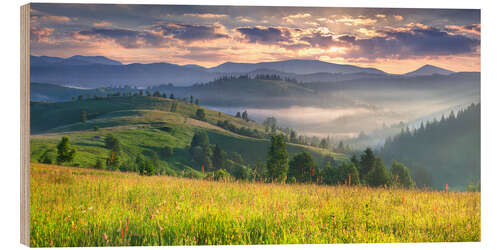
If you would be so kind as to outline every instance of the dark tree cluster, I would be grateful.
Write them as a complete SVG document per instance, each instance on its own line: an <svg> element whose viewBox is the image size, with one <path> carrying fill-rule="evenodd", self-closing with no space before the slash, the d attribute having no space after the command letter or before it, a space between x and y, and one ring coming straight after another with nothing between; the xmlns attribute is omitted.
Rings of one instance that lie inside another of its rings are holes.
<svg viewBox="0 0 500 250"><path fill-rule="evenodd" d="M480 104L472 104L465 109L461 110L456 113L452 111L447 117L443 115L439 121L435 119L431 122L421 123L419 127L414 129L404 128L400 133L393 137L387 139L380 153L383 159L393 159L406 164L414 175L415 183L420 187L429 187L442 188L445 184L466 186L470 181L478 181L480 174Z"/></svg>
<svg viewBox="0 0 500 250"><path fill-rule="evenodd" d="M251 176L251 169L245 165L240 154L233 152L228 154L217 144L210 144L208 136L205 132L196 132L192 139L189 151L194 163L195 167L203 173L211 172L213 180L227 180L229 176L231 176L236 179L249 180Z"/></svg>

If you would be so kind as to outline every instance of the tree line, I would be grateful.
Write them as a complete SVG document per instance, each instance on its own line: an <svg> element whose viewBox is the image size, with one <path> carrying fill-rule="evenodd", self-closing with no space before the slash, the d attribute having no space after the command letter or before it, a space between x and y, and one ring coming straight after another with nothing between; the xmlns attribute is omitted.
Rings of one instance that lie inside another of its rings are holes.
<svg viewBox="0 0 500 250"><path fill-rule="evenodd" d="M215 180L226 180L233 179L251 181L287 183L311 183L331 185L343 184L348 185L365 185L375 187L395 186L409 188L415 186L409 171L404 164L394 161L388 171L381 158L376 156L369 147L358 157L354 155L348 161L344 161L339 164L330 156L326 157L324 165L321 169L309 153L305 151L298 153L289 159L289 155L286 149L286 143L283 135L273 135L270 139L270 144L264 165L258 164L253 168L246 165L241 155L235 152L227 153L219 145L210 143L208 136L204 131L198 131L193 136L188 149L192 166L202 174L193 172L191 177L205 178L209 177ZM175 173L162 171L158 154L154 151L148 158L142 154L137 154L133 160L122 161L121 155L122 151L120 141L109 133L104 140L104 147L109 149L107 160L97 159L94 168L101 169L136 172L142 175L153 175L160 174L175 175ZM70 144L68 137L63 137L57 146L57 164L71 163L74 159L76 151ZM173 156L174 152L171 147L167 146L162 149L162 157L168 158ZM44 153L38 160L43 163L52 163ZM182 176L189 176L183 172Z"/></svg>
<svg viewBox="0 0 500 250"><path fill-rule="evenodd" d="M414 175L414 177L419 187L428 186L439 188L446 184L465 187L468 182L475 181L479 181L480 173L480 104L471 104L467 108L459 110L456 114L453 110L447 116L443 115L440 120L434 119L433 121L423 122L418 127L411 129L407 127L402 129L400 133L387 139L384 145L380 150L380 155L385 159L394 159L406 163Z"/></svg>

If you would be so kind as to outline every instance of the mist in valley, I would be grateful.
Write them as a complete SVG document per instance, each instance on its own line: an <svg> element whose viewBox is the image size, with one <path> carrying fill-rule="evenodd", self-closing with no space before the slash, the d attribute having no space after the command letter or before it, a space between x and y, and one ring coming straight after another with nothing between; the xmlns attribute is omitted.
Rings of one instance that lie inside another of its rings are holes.
<svg viewBox="0 0 500 250"><path fill-rule="evenodd" d="M311 96L276 97L274 101L282 103L288 103L283 107L275 107L269 104L269 108L261 107L263 102L259 102L255 105L237 106L211 105L207 107L223 112L234 115L238 112L247 111L251 120L261 123L268 117L276 117L279 126L292 128L300 134L321 137L329 137L339 140L349 140L357 137L362 133L366 135L372 135L373 139L363 144L380 145L385 137L400 132L401 125L412 127L419 126L421 122L431 121L439 118L443 115L448 115L452 110L456 112L470 104L480 102L479 87L457 89L451 87L438 90L424 90L416 89L410 90L378 88L366 90L353 89L343 90L336 90ZM271 104L273 101L268 98L264 101Z"/></svg>

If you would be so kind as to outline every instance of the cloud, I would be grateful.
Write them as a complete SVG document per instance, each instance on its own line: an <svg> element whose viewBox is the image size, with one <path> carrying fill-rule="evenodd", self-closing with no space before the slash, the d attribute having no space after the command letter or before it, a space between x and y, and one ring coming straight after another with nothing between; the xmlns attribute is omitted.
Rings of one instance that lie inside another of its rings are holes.
<svg viewBox="0 0 500 250"><path fill-rule="evenodd" d="M375 30L373 29L360 28L359 30L358 28L358 32L368 37L372 37L378 36L382 35Z"/></svg>
<svg viewBox="0 0 500 250"><path fill-rule="evenodd" d="M385 19L386 17L386 15L384 14L378 14L374 16L378 18Z"/></svg>
<svg viewBox="0 0 500 250"><path fill-rule="evenodd" d="M235 18L240 22L248 23L253 22L253 20L247 17L242 16L239 16Z"/></svg>
<svg viewBox="0 0 500 250"><path fill-rule="evenodd" d="M229 16L225 14L221 14L203 13L187 13L182 15L185 15L183 16L196 17L206 19L223 18L225 18Z"/></svg>
<svg viewBox="0 0 500 250"><path fill-rule="evenodd" d="M376 23L378 21L375 19L368 18L362 17L354 18L350 16L345 16L343 17L334 21L339 22L349 26L369 25L372 25Z"/></svg>
<svg viewBox="0 0 500 250"><path fill-rule="evenodd" d="M282 42L285 42L289 40L291 35L290 31L288 29L284 29L272 27L248 27L246 28L237 28L236 31L240 33L247 41L251 43L274 44Z"/></svg>
<svg viewBox="0 0 500 250"><path fill-rule="evenodd" d="M102 22L97 22L92 25L95 27L107 27L112 26L112 23L105 21L100 21Z"/></svg>
<svg viewBox="0 0 500 250"><path fill-rule="evenodd" d="M481 24L473 24L471 25L460 26L456 25L446 25L445 28L450 31L458 32L459 33L466 34L481 35Z"/></svg>
<svg viewBox="0 0 500 250"><path fill-rule="evenodd" d="M163 37L150 31L139 31L127 29L112 29L94 28L90 30L79 31L73 34L73 37L80 40L88 40L89 38L100 39L105 39L112 40L118 44L125 48L155 47L160 46L164 40Z"/></svg>
<svg viewBox="0 0 500 250"><path fill-rule="evenodd" d="M394 19L398 21L402 21L404 19L403 16L397 15L396 16L395 14Z"/></svg>
<svg viewBox="0 0 500 250"><path fill-rule="evenodd" d="M392 58L403 59L427 56L447 56L461 54L471 53L475 52L480 43L479 39L475 39L462 35L454 35L433 27L420 25L411 25L405 28L376 31L382 35L365 39L361 39L351 36L344 36L337 38L352 48L344 56L352 58L366 58L370 59L385 58Z"/></svg>
<svg viewBox="0 0 500 250"><path fill-rule="evenodd" d="M66 16L42 16L39 18L43 21L56 22L68 22L72 19Z"/></svg>
<svg viewBox="0 0 500 250"><path fill-rule="evenodd" d="M311 17L311 14L309 13L296 13L298 14L290 15L286 16L282 18L284 20L289 23L294 23L295 20L300 19L305 19Z"/></svg>
<svg viewBox="0 0 500 250"><path fill-rule="evenodd" d="M40 28L32 27L30 31L30 39L32 42L45 43L51 43L50 37L54 31L54 30L55 29L46 27L44 28Z"/></svg>
<svg viewBox="0 0 500 250"><path fill-rule="evenodd" d="M224 28L220 25L208 26L198 25L176 24L163 24L161 25L157 25L155 28L164 35L173 37L177 39L189 42L196 41L202 41L213 40L223 38L231 38L226 34L221 33L216 30L221 30Z"/></svg>
<svg viewBox="0 0 500 250"><path fill-rule="evenodd" d="M321 18L317 18L316 21L321 22L330 23L334 23L335 21L331 19L322 17Z"/></svg>
<svg viewBox="0 0 500 250"><path fill-rule="evenodd" d="M304 41L310 44L311 46L326 49L334 45L337 45L338 43L334 38L332 35L327 35L319 33L314 33L313 35L301 37L300 41Z"/></svg>

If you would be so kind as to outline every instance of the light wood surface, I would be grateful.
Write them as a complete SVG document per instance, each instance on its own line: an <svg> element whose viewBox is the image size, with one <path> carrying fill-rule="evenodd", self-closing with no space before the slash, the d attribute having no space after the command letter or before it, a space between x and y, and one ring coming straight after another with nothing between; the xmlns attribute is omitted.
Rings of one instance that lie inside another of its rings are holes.
<svg viewBox="0 0 500 250"><path fill-rule="evenodd" d="M30 150L29 142L30 128L29 117L30 111L29 96L30 86L29 88L30 78L30 4L21 6L20 21L21 28L20 33L20 69L20 77L21 81L20 85L21 115L21 168L21 185L20 189L21 193L20 206L20 224L21 232L20 239L21 243L29 246L30 240L30 204L30 177L29 158Z"/></svg>

